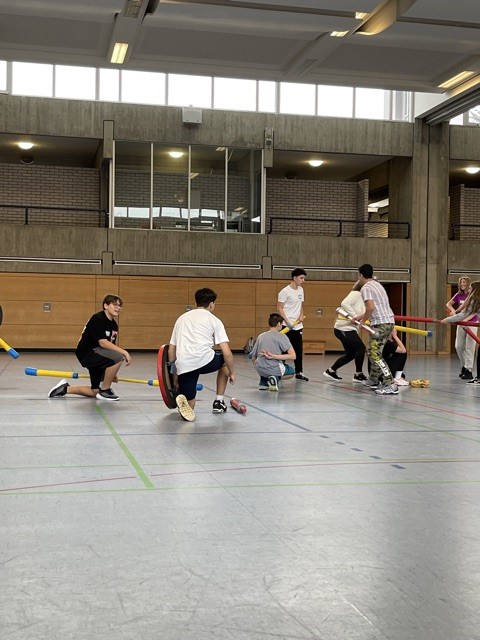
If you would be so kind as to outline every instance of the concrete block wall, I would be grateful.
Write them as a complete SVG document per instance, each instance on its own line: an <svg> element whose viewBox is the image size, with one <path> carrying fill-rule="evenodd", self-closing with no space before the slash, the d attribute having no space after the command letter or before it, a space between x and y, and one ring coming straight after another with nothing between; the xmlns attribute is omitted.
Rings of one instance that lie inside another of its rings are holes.
<svg viewBox="0 0 480 640"><path fill-rule="evenodd" d="M466 188L464 184L453 186L450 191L450 224L466 224L480 225L480 189L470 188ZM455 239L460 240L465 240L478 239L479 232L477 228L461 227L455 230Z"/></svg>

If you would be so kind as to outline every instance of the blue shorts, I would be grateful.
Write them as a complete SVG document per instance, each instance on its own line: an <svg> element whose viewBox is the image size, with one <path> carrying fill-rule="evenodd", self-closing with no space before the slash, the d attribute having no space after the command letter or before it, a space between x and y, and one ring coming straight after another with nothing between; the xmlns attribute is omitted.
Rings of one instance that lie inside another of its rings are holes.
<svg viewBox="0 0 480 640"><path fill-rule="evenodd" d="M214 372L219 370L224 364L223 354L219 351L215 351L214 358L206 365L196 370L195 370L178 375L178 386L179 394L184 394L188 401L196 398L196 386L200 375Z"/></svg>

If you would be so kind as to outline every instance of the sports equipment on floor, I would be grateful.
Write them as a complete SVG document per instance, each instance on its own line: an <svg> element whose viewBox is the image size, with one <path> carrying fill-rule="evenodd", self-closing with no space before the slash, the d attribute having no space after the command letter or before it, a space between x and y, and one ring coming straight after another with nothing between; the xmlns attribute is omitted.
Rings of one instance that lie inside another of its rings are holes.
<svg viewBox="0 0 480 640"><path fill-rule="evenodd" d="M19 358L19 353L9 345L2 339L0 337L0 345L11 357L15 359Z"/></svg>
<svg viewBox="0 0 480 640"><path fill-rule="evenodd" d="M239 400L235 398L231 398L230 403L231 407L241 414L245 414L247 411L247 406Z"/></svg>

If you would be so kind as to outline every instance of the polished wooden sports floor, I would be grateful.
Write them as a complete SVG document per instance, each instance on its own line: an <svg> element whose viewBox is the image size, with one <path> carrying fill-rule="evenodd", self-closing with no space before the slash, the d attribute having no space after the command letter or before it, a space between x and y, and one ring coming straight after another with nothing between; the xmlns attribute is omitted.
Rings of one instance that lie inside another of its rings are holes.
<svg viewBox="0 0 480 640"><path fill-rule="evenodd" d="M249 405L247 414L212 415L214 376L203 377L195 423L188 423L164 406L158 388L137 384L117 383L118 403L74 397L47 399L55 378L25 376L24 367L79 371L74 353L22 353L18 361L0 353L1 539L0 637L5 640L480 640L480 387L459 380L457 356L410 357L405 371L408 379L429 378L430 388L402 388L398 396L380 396L352 381L352 366L341 369L342 383L327 380L321 373L338 355L305 356L305 370L310 382L284 381L278 393L257 390L257 377L247 356L235 355L239 382L226 391ZM155 377L155 354L133 354L133 363L122 375L143 379Z"/></svg>

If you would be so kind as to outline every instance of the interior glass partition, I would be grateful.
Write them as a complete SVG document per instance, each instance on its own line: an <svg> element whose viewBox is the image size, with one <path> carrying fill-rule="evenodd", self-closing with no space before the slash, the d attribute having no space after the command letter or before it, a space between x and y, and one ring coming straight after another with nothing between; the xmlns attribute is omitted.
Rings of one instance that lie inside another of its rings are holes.
<svg viewBox="0 0 480 640"><path fill-rule="evenodd" d="M188 229L188 182L189 148L185 146L160 144L154 143L153 148L153 197L152 220L154 229Z"/></svg>
<svg viewBox="0 0 480 640"><path fill-rule="evenodd" d="M225 228L226 182L226 147L191 146L191 153L188 196L189 210L189 230L197 230L222 232Z"/></svg>
<svg viewBox="0 0 480 640"><path fill-rule="evenodd" d="M114 210L114 227L120 227L151 229L151 142L132 142L116 141L115 146L114 198L115 203Z"/></svg>
<svg viewBox="0 0 480 640"><path fill-rule="evenodd" d="M262 158L262 150L240 149L228 149L227 198L227 232L260 232L260 227Z"/></svg>

